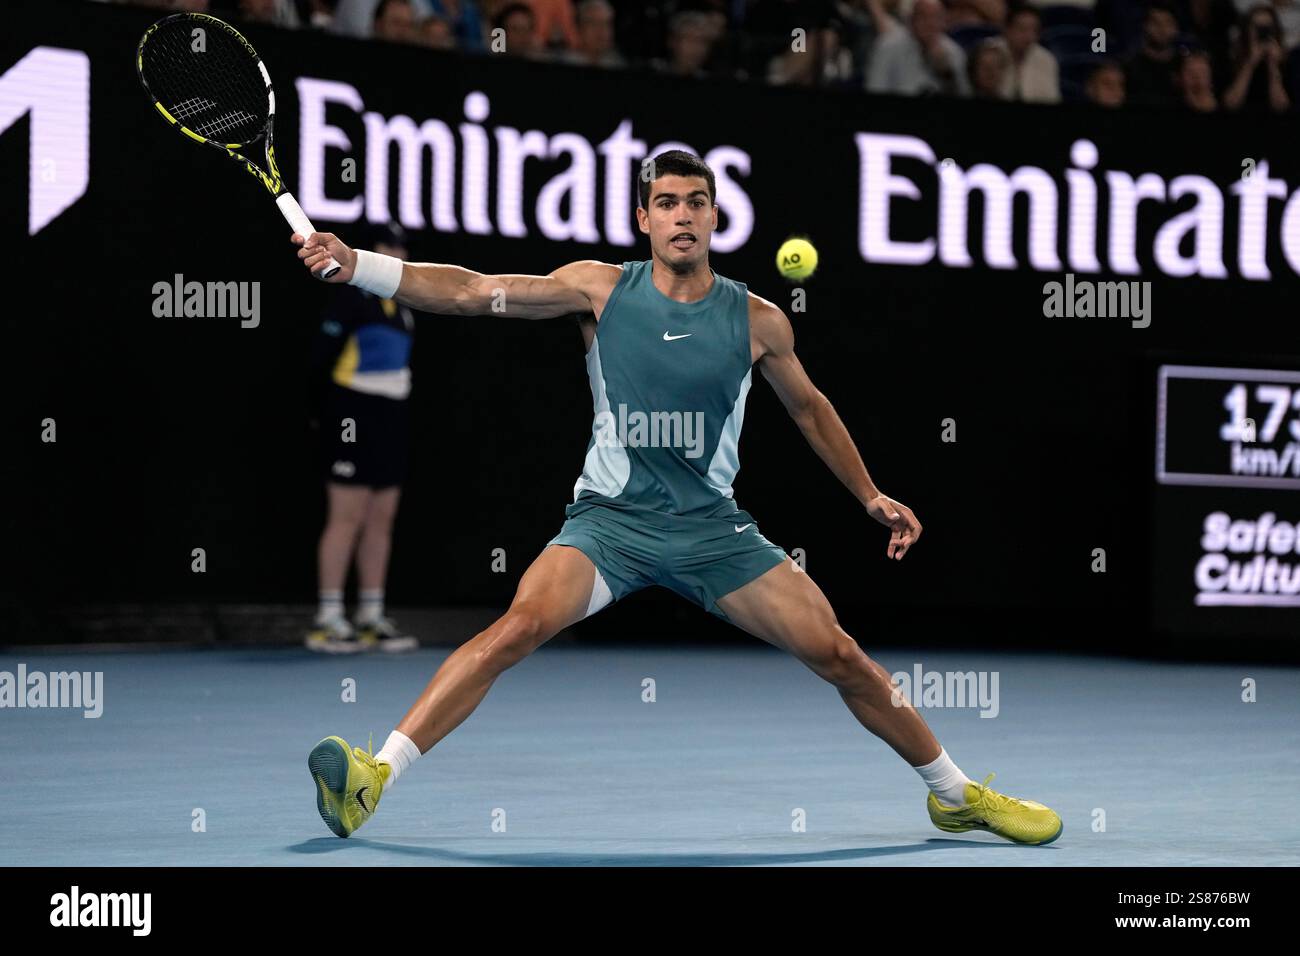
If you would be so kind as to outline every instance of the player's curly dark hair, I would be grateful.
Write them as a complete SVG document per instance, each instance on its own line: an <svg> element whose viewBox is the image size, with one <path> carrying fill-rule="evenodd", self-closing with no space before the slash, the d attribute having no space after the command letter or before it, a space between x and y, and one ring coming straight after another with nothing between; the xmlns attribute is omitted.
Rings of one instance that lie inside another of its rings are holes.
<svg viewBox="0 0 1300 956"><path fill-rule="evenodd" d="M716 182L714 173L708 165L699 157L682 150L669 150L643 162L637 173L639 205L646 209L653 181L666 175L695 176L704 178L707 183L710 202L716 205ZM648 163L650 170L648 174L643 171Z"/></svg>

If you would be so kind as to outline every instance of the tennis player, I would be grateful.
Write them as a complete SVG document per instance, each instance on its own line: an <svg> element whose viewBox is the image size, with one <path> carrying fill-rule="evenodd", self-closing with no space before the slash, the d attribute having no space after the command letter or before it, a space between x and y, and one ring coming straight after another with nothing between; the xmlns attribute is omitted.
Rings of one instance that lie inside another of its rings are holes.
<svg viewBox="0 0 1300 956"><path fill-rule="evenodd" d="M343 266L330 281L345 282L426 312L467 316L499 314L539 320L580 313L595 416L584 466L560 531L524 573L508 612L449 656L380 750L374 755L333 736L322 740L308 756L321 816L333 833L346 838L371 817L384 791L474 710L498 676L562 629L641 588L659 584L793 655L835 687L856 719L912 766L928 787L927 809L934 826L951 833L981 828L1022 844L1055 841L1063 828L1058 815L1043 804L1004 795L965 776L883 669L842 629L828 600L805 572L759 532L756 521L732 499L745 401L756 364L814 450L872 518L890 529L886 557L900 561L920 538L921 525L908 507L879 491L830 401L812 384L795 353L792 326L781 309L709 268L709 244L718 221L714 172L699 158L675 149L654 157L639 181L638 228L650 239L651 259L620 266L591 261L569 263L547 276L485 275L452 265L417 264L349 247L331 233L294 234L300 260L315 272L332 258Z"/></svg>

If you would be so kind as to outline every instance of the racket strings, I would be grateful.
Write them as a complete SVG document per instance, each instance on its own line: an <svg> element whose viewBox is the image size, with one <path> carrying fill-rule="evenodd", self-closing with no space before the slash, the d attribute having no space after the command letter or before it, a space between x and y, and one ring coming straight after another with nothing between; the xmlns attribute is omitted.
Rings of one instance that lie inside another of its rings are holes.
<svg viewBox="0 0 1300 956"><path fill-rule="evenodd" d="M225 132L240 130L249 124L260 125L260 118L254 115L241 110L216 113L218 108L212 100L204 97L196 97L176 103L170 111L175 118L192 126L195 132L209 139L228 139L220 135Z"/></svg>
<svg viewBox="0 0 1300 956"><path fill-rule="evenodd" d="M246 144L262 133L269 115L268 93L255 57L234 37L218 26L207 26L202 50L193 49L195 21L180 21L160 28L142 50L142 71L152 93L174 118L204 138L226 144Z"/></svg>

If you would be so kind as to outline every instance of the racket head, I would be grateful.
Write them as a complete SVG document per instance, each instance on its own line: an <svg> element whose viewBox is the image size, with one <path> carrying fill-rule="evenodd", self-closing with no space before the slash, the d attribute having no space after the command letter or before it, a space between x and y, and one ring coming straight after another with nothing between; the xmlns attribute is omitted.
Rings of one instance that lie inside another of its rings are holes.
<svg viewBox="0 0 1300 956"><path fill-rule="evenodd" d="M136 63L139 80L160 115L190 140L218 148L246 165L262 182L274 196L283 191L271 146L274 111L274 93L269 74L252 45L235 28L216 17L198 13L176 13L163 18L149 27L138 44ZM241 152L262 139L270 175Z"/></svg>

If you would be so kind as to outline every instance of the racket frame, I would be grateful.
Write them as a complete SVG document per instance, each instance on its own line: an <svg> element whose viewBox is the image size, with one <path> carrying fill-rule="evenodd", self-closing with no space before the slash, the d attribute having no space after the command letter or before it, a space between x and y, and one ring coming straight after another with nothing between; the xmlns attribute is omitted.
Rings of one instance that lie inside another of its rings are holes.
<svg viewBox="0 0 1300 956"><path fill-rule="evenodd" d="M268 190L289 225L305 239L316 230L291 193L286 189L275 158L274 147L275 92L269 71L249 41L235 28L221 19L203 13L181 12L160 19L147 29L137 47L136 68L141 84L157 111L174 129L195 142L215 148L240 164ZM195 132L175 117L161 102L150 87L146 78L143 63L144 51L151 36L161 27L177 20L187 20L224 30L243 47L255 63L263 80L268 101L268 115L262 129L246 143L220 143ZM257 143L259 139L264 141L265 169L241 152ZM324 279L334 275L341 267L331 256L324 268L314 273L317 278Z"/></svg>

